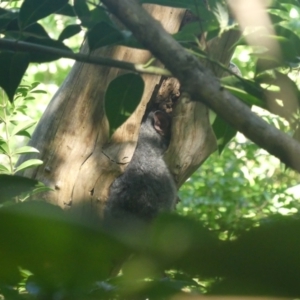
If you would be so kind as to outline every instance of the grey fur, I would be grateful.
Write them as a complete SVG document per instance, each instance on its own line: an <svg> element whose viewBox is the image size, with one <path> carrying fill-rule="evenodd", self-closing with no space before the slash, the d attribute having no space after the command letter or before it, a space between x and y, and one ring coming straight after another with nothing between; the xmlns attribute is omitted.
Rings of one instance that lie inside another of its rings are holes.
<svg viewBox="0 0 300 300"><path fill-rule="evenodd" d="M167 149L169 142L168 138L170 131L170 122L167 115L160 111L150 112L146 119L141 125L137 146L131 161L123 174L114 181L110 188L110 195L104 213L104 219L106 226L116 227L131 225L140 221L148 223L162 211L171 211L175 206L177 194L176 186L174 181L163 158L163 154Z"/></svg>

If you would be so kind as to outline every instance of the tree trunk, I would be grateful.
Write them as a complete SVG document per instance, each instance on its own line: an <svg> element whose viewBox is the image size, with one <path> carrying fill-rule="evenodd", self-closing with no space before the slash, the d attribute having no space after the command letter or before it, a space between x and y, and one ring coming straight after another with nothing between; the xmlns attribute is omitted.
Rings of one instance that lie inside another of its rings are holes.
<svg viewBox="0 0 300 300"><path fill-rule="evenodd" d="M116 131L110 140L108 136L108 123L105 116L104 103L104 94L109 82L116 77L125 72L115 68L101 67L89 64L75 63L65 81L51 101L40 121L32 137L30 144L40 151L38 158L42 159L44 164L34 169L25 170L23 175L43 182L54 190L41 195L45 200L90 218L100 219L105 202L108 196L109 187L115 178L121 174L130 160L135 148L140 123L149 99L168 99L179 95L179 86L177 80L170 78L161 80L160 76L142 75L145 82L145 90L140 105L127 121ZM173 108L172 137L170 146L165 156L166 160L179 188L216 148L216 140L210 125L207 107L200 103L191 102L183 95ZM177 32L185 13L185 10L146 4L147 9L156 19L160 20L165 29L171 33ZM121 47L105 47L94 53L120 60L124 60L137 63L145 63L151 58L151 54L147 51ZM228 62L232 54L227 50L214 48L213 59L223 62ZM236 37L232 38L235 33L228 32L214 43L225 44L226 40L230 40L231 45L236 41ZM19 163L30 158L38 156L27 155L22 157Z"/></svg>

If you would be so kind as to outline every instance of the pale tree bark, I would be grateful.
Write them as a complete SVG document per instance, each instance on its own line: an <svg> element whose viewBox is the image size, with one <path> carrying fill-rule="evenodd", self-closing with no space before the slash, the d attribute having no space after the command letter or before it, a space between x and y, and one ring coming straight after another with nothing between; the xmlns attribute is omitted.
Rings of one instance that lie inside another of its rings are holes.
<svg viewBox="0 0 300 300"><path fill-rule="evenodd" d="M114 134L110 140L108 136L108 123L105 116L104 103L104 94L109 82L123 72L118 69L97 66L89 64L76 63L65 81L51 101L40 121L32 137L30 144L40 151L39 157L45 163L38 168L26 170L23 175L43 182L54 190L41 195L45 200L88 217L98 219L101 215L108 193L109 187L115 178L120 175L130 160L135 148L140 123L149 99L170 98L179 94L179 88L178 81L174 79L162 79L158 76L142 75L145 82L145 91L140 104L132 115ZM166 154L166 160L179 188L184 182L205 160L216 148L216 141L209 122L208 110L206 106L199 102L191 102L188 97L181 97L173 110L172 133L171 144ZM153 5L146 5L148 12L157 19L168 32L173 33L177 32L184 15L185 10ZM146 63L152 56L148 51L119 47L107 47L95 52L101 55L120 60L124 60L137 63ZM222 58L221 62L228 62L232 54L228 49L213 52L213 59L218 60ZM237 37L228 33L219 39L231 39L232 45ZM20 162L26 160L30 156L24 156Z"/></svg>

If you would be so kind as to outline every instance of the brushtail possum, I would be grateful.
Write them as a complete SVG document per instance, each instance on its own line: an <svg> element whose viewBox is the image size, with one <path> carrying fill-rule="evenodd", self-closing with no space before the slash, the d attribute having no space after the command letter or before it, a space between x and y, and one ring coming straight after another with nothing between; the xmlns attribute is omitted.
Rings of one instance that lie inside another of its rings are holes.
<svg viewBox="0 0 300 300"><path fill-rule="evenodd" d="M142 122L136 148L132 158L124 173L114 181L110 188L110 194L104 212L104 223L108 226L116 227L131 225L137 222L149 223L160 211L171 211L175 206L177 195L177 189L174 181L163 158L163 154L168 148L170 137L170 125L171 121L168 115L161 111L150 112Z"/></svg>

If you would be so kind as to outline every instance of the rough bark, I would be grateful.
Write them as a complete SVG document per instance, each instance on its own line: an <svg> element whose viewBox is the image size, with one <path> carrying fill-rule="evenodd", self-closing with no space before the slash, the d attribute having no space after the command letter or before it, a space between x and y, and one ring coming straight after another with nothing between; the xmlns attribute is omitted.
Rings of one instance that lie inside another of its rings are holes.
<svg viewBox="0 0 300 300"><path fill-rule="evenodd" d="M153 92L158 90L158 96L167 99L178 92L178 81L171 79L163 80L158 76L143 75L146 85L144 94L140 105L132 115L114 134L112 138L108 141L108 127L103 104L104 94L108 84L111 80L123 72L117 69L80 63L76 63L65 81L51 101L34 133L30 144L40 150L39 158L43 160L44 164L36 169L29 169L24 172L25 176L38 179L53 188L53 192L46 193L42 196L48 201L67 209L71 208L81 214L97 218L101 215L110 184L124 169L130 160L135 147L140 122L149 99L154 98ZM192 102L186 97L181 97L173 112L172 141L166 156L167 162L179 188L184 182L216 148L216 141L209 122L207 106L199 102ZM152 5L146 5L148 10L163 26L170 33L177 32L184 14L184 10ZM147 51L118 47L108 47L96 52L104 56L133 62L146 63L152 55ZM220 48L213 58L217 59L222 56L224 51ZM224 61L228 61L231 55L228 51ZM22 160L29 159L26 155Z"/></svg>

